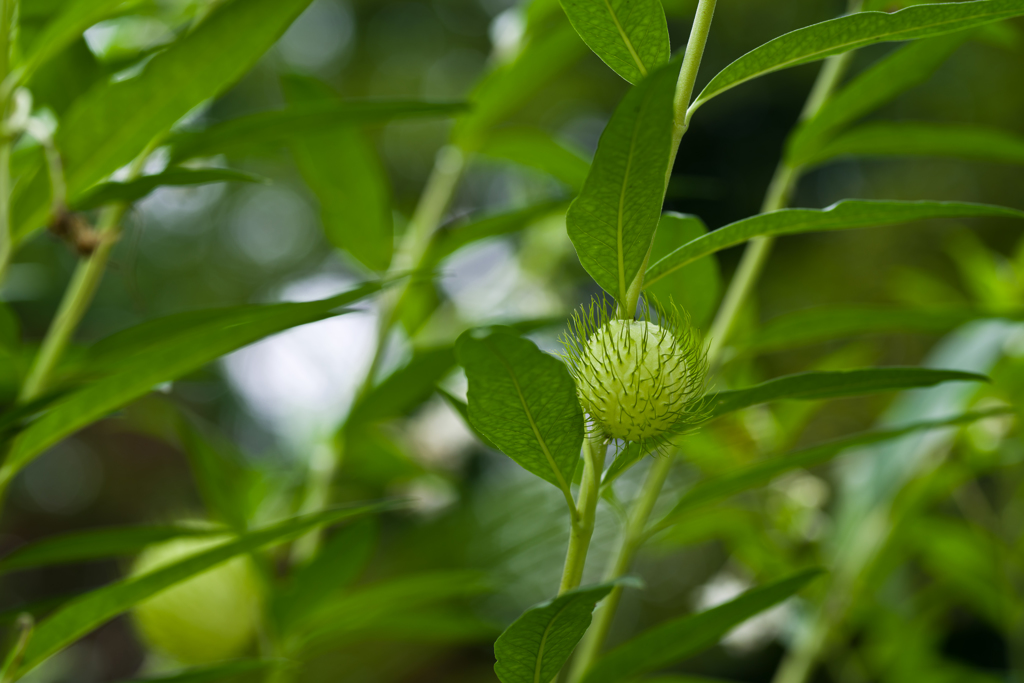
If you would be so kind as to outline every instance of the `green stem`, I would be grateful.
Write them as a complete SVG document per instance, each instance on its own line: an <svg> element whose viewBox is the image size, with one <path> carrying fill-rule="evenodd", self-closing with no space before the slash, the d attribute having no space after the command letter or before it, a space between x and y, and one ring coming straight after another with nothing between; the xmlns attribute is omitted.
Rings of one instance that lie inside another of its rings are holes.
<svg viewBox="0 0 1024 683"><path fill-rule="evenodd" d="M99 245L89 258L79 263L55 317L37 354L19 395L19 402L25 403L41 396L48 388L54 370L67 347L74 332L92 301L101 280L111 252L117 240L122 218L128 207L123 202L108 206L103 210L97 230L100 236Z"/></svg>
<svg viewBox="0 0 1024 683"><path fill-rule="evenodd" d="M0 132L1 137L0 142L0 284L3 283L13 250L13 235L10 221L11 211L10 207L11 193L10 163L12 140L6 132ZM13 7L15 0L0 0L0 82L7 78L10 68L10 60ZM0 118L6 122L9 105L8 97L3 97L0 101Z"/></svg>
<svg viewBox="0 0 1024 683"><path fill-rule="evenodd" d="M577 514L572 523L568 548L562 578L559 589L559 595L577 587L581 582L586 559L595 525L597 503L600 496L600 480L604 464L606 448L605 440L602 434L585 439L583 448L584 462L584 469L577 506Z"/></svg>

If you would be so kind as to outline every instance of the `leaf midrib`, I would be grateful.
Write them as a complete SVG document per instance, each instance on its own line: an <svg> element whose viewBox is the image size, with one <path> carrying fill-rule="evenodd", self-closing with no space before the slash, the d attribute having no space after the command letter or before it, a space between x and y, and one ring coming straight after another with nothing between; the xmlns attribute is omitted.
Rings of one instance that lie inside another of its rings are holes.
<svg viewBox="0 0 1024 683"><path fill-rule="evenodd" d="M570 605L571 601L567 601L565 605L559 609L548 623L544 630L538 650L533 681L535 683L544 683L541 676L544 652L546 644L546 640L554 624L560 616Z"/></svg>
<svg viewBox="0 0 1024 683"><path fill-rule="evenodd" d="M629 52L642 76L646 77L648 73L632 43L618 19L614 10L609 0L604 0L605 4L614 23L626 47Z"/></svg>

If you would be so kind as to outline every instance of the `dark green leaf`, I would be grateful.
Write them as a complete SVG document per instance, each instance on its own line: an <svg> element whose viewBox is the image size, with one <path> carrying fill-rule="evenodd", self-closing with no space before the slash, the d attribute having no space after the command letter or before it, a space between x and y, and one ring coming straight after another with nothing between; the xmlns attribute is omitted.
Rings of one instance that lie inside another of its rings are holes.
<svg viewBox="0 0 1024 683"><path fill-rule="evenodd" d="M986 376L970 372L912 367L887 367L837 371L805 372L773 379L745 389L721 392L708 397L714 418L746 407L777 400L821 400L913 388L926 387L949 381L963 381L986 382L990 381Z"/></svg>
<svg viewBox="0 0 1024 683"><path fill-rule="evenodd" d="M538 169L551 175L577 192L581 189L588 173L590 164L580 153L558 142L548 133L540 129L528 128L501 129L489 138L480 151L486 155L506 159L522 165Z"/></svg>
<svg viewBox="0 0 1024 683"><path fill-rule="evenodd" d="M336 127L320 133L310 133L300 130L292 139L291 148L300 172L320 204L322 222L329 241L335 246L349 253L371 270L385 271L390 264L394 247L394 234L389 180L373 146L359 127L350 125ZM293 106L337 99L330 87L315 79L292 76L283 80L286 98Z"/></svg>
<svg viewBox="0 0 1024 683"><path fill-rule="evenodd" d="M897 50L862 73L828 100L813 118L802 123L787 142L787 160L794 165L809 164L819 149L836 131L887 103L901 93L926 81L949 56L969 38L969 31L931 39L913 42Z"/></svg>
<svg viewBox="0 0 1024 683"><path fill-rule="evenodd" d="M179 673L169 675L142 679L135 679L122 683L214 683L235 678L245 674L269 669L281 665L284 661L266 660L237 660L204 667L187 669Z"/></svg>
<svg viewBox="0 0 1024 683"><path fill-rule="evenodd" d="M144 176L130 182L107 182L98 184L74 202L72 208L76 210L85 210L98 208L103 205L114 202L135 202L146 196L161 186L181 186L198 185L222 182L245 182L254 183L265 182L262 178L246 173L229 169L208 168L204 169L171 168L158 174Z"/></svg>
<svg viewBox="0 0 1024 683"><path fill-rule="evenodd" d="M472 330L461 335L455 345L459 362L465 368L469 383L468 400L470 420L474 427L526 470L559 487L570 501L569 485L580 454L584 433L583 413L576 396L575 383L564 364L559 360L539 350L534 343L517 335L509 327L490 330Z"/></svg>
<svg viewBox="0 0 1024 683"><path fill-rule="evenodd" d="M670 59L669 33L664 9L660 0L561 0L561 4L572 25L592 51L620 76L635 85Z"/></svg>
<svg viewBox="0 0 1024 683"><path fill-rule="evenodd" d="M609 594L616 584L605 584L575 589L528 609L500 635L494 646L496 661L495 672L502 683L550 683L557 676L590 625L593 611L597 603Z"/></svg>
<svg viewBox="0 0 1024 683"><path fill-rule="evenodd" d="M981 419L1012 413L1012 409L999 408L985 411L972 412L947 418L918 422L891 429L871 431L845 437L779 456L769 457L733 472L702 480L686 492L668 515L653 528L657 530L664 529L680 520L684 514L694 509L766 484L782 474L798 469L805 469L825 463L841 453L850 449L892 440L913 432L966 425Z"/></svg>
<svg viewBox="0 0 1024 683"><path fill-rule="evenodd" d="M584 187L567 211L567 229L582 264L599 285L621 303L627 301L627 292L645 263L661 214L673 132L673 101L679 66L678 58L658 70L629 92L618 106L602 135Z"/></svg>
<svg viewBox="0 0 1024 683"><path fill-rule="evenodd" d="M455 364L455 354L452 345L416 351L408 364L396 371L362 397L352 409L346 422L350 425L359 427L368 423L399 416L408 410L420 404L433 394L436 383L451 371Z"/></svg>
<svg viewBox="0 0 1024 683"><path fill-rule="evenodd" d="M323 512L291 518L268 527L245 534L236 539L150 572L115 582L73 600L38 625L28 645L20 671L22 675L33 669L50 656L70 645L86 634L154 594L218 565L238 555L257 551L263 547L296 538L317 527L392 508L394 504L386 503L328 510Z"/></svg>
<svg viewBox="0 0 1024 683"><path fill-rule="evenodd" d="M991 205L953 202L907 201L844 200L824 209L786 209L758 215L727 225L685 245L659 260L649 268L645 283L648 287L675 270L710 254L760 236L775 236L811 232L894 225L930 218L979 217L1024 218L1024 211Z"/></svg>
<svg viewBox="0 0 1024 683"><path fill-rule="evenodd" d="M869 124L853 129L827 144L805 160L806 164L819 164L830 159L848 157L878 157L901 156L946 157L977 161L1024 165L1024 137L999 130L966 125L900 122Z"/></svg>
<svg viewBox="0 0 1024 683"><path fill-rule="evenodd" d="M721 291L721 274L717 260L707 257L675 271L646 290L664 305L672 301L683 308L697 328L703 328L709 323L717 307ZM682 246L707 234L707 229L703 222L696 216L667 212L661 218L651 253L651 261L655 262Z"/></svg>
<svg viewBox="0 0 1024 683"><path fill-rule="evenodd" d="M6 555L0 562L0 573L32 568L101 559L130 556L139 552L148 545L183 536L198 536L225 533L222 528L200 528L168 525L164 526L136 526L104 528L73 532L45 538L25 545Z"/></svg>
<svg viewBox="0 0 1024 683"><path fill-rule="evenodd" d="M16 69L19 82L26 80L42 65L80 38L81 34L90 27L114 15L131 3L124 0L73 0L62 4L59 12L30 43Z"/></svg>
<svg viewBox="0 0 1024 683"><path fill-rule="evenodd" d="M499 448L480 432L476 430L469 418L468 408L468 404L462 401L448 392L438 388L438 393L457 411L464 421L466 425L484 445L495 450L499 450Z"/></svg>
<svg viewBox="0 0 1024 683"><path fill-rule="evenodd" d="M556 200L541 202L522 209L476 218L472 218L468 221L445 226L436 232L428 256L425 260L427 267L433 267L447 256L466 245L484 239L520 231L545 216L560 210L565 206L565 202Z"/></svg>
<svg viewBox="0 0 1024 683"><path fill-rule="evenodd" d="M134 159L156 137L162 134L199 104L217 95L243 75L309 4L310 0L233 0L218 5L198 26L151 59L139 75L122 80L101 82L75 103L62 120L56 135L56 143L62 154L69 198L73 203L89 187ZM30 206L20 214L27 222L17 227L17 235L22 238L40 225L47 209L47 196L31 193L24 199Z"/></svg>
<svg viewBox="0 0 1024 683"><path fill-rule="evenodd" d="M178 132L169 139L172 149L172 162L179 162L189 158L241 152L256 146L285 143L299 131L306 135L329 132L340 126L380 123L395 119L427 117L445 117L454 115L468 108L461 102L373 101L346 100L342 101L322 101L290 106L280 110L261 112L220 123L200 132Z"/></svg>
<svg viewBox="0 0 1024 683"><path fill-rule="evenodd" d="M189 463L196 486L211 518L225 523L237 532L247 529L251 509L250 496L254 481L254 472L247 468L243 458L229 441L220 435L214 433L196 418L187 415L178 418L177 431Z"/></svg>
<svg viewBox="0 0 1024 683"><path fill-rule="evenodd" d="M104 378L59 399L44 415L16 436L0 471L0 487L8 484L15 474L47 448L129 402L147 393L156 385L186 375L221 356L277 332L331 316L335 309L358 300L380 289L378 284L368 284L341 295L317 302L255 306L181 314L141 325L137 328L115 335L99 354L101 366L105 357L115 371ZM111 361L121 358L119 366Z"/></svg>
<svg viewBox="0 0 1024 683"><path fill-rule="evenodd" d="M688 658L714 645L731 630L751 617L789 598L820 574L819 569L805 571L768 585L753 589L722 605L698 614L678 618L654 627L614 649L596 661L582 683L619 683L665 667Z"/></svg>
<svg viewBox="0 0 1024 683"><path fill-rule="evenodd" d="M876 12L860 12L809 26L783 35L759 47L736 60L712 79L691 107L691 112L713 97L753 78L794 66L808 63L877 43L927 38L970 28L1024 14L1024 3L1020 0L977 0L969 2L918 5L894 13Z"/></svg>

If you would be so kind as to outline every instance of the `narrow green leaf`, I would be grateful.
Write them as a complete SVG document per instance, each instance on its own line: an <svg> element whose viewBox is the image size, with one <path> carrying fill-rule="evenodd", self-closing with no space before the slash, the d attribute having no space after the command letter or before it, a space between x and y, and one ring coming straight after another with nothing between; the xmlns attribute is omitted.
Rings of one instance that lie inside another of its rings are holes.
<svg viewBox="0 0 1024 683"><path fill-rule="evenodd" d="M986 382L991 381L986 376L970 372L913 367L887 367L837 371L804 372L777 378L740 390L720 392L709 397L709 402L714 418L746 407L777 400L821 400L913 388L926 387L949 381L963 381Z"/></svg>
<svg viewBox="0 0 1024 683"><path fill-rule="evenodd" d="M135 526L92 529L51 536L22 546L5 556L0 562L0 574L25 569L95 560L130 556L139 552L148 545L183 536L199 536L225 533L222 528L201 528L168 525L164 526Z"/></svg>
<svg viewBox="0 0 1024 683"><path fill-rule="evenodd" d="M282 664L285 660L239 660L216 664L205 667L192 668L170 675L125 681L121 683L217 683L224 680L235 679L241 675L270 669Z"/></svg>
<svg viewBox="0 0 1024 683"><path fill-rule="evenodd" d="M496 450L500 450L497 446L475 428L469 418L468 404L444 390L439 388L438 393L459 413L466 425L483 444L487 447Z"/></svg>
<svg viewBox="0 0 1024 683"><path fill-rule="evenodd" d="M920 309L873 306L831 306L800 310L771 319L760 328L741 348L743 352L770 353L846 337L892 333L919 333L934 334L943 333L971 320L988 317L1009 317L1018 320L1024 312L1001 312L965 309Z"/></svg>
<svg viewBox="0 0 1024 683"><path fill-rule="evenodd" d="M451 345L416 351L409 362L372 389L352 408L346 421L350 426L361 427L368 423L399 416L423 402L433 394L436 383L451 371L456 362L454 349Z"/></svg>
<svg viewBox="0 0 1024 683"><path fill-rule="evenodd" d="M447 102L348 100L333 101L328 100L293 105L280 110L260 112L219 123L201 131L181 131L169 137L172 164L191 158L210 156L225 153L239 153L260 146L286 143L299 131L307 135L329 132L340 126L380 123L396 119L452 116L466 110L467 104L459 102Z"/></svg>
<svg viewBox="0 0 1024 683"><path fill-rule="evenodd" d="M494 647L496 662L494 669L501 683L550 683L557 676L590 625L593 611L597 603L609 594L616 584L612 582L573 590L531 608L525 612L505 630L497 640Z"/></svg>
<svg viewBox="0 0 1024 683"><path fill-rule="evenodd" d="M601 137L595 157L583 188L567 211L567 229L582 264L598 284L619 302L626 302L628 290L644 264L661 215L673 128L673 101L679 66L679 57L654 73L630 91L618 106Z"/></svg>
<svg viewBox="0 0 1024 683"><path fill-rule="evenodd" d="M134 202L143 198L161 186L183 186L198 185L222 182L244 182L255 183L266 182L261 177L230 169L209 168L203 169L171 168L160 173L141 177L133 181L125 182L105 182L97 185L71 204L74 210L85 210L94 209L112 202Z"/></svg>
<svg viewBox="0 0 1024 683"><path fill-rule="evenodd" d="M751 79L790 67L808 63L877 43L927 38L970 28L1024 14L1024 0L975 0L968 2L917 5L893 13L877 12L860 12L809 26L783 35L757 48L736 60L712 79L690 108L691 113L713 97Z"/></svg>
<svg viewBox="0 0 1024 683"><path fill-rule="evenodd" d="M561 4L570 22L590 49L621 77L633 84L638 83L658 68L669 61L671 51L667 22L661 0L561 0Z"/></svg>
<svg viewBox="0 0 1024 683"><path fill-rule="evenodd" d="M976 161L1024 165L1024 137L995 129L964 125L910 122L868 124L849 131L824 146L805 160L805 164L816 165L835 158L854 157L886 157L893 156L946 157Z"/></svg>
<svg viewBox="0 0 1024 683"><path fill-rule="evenodd" d="M640 442L629 442L622 451L618 453L612 463L602 477L602 486L608 485L629 468L641 459L645 455L651 451L644 448Z"/></svg>
<svg viewBox="0 0 1024 683"><path fill-rule="evenodd" d="M138 3L131 0L72 0L62 4L58 12L31 41L15 71L18 82L23 82L31 77L39 67L76 41L86 29L117 14L126 8Z"/></svg>
<svg viewBox="0 0 1024 683"><path fill-rule="evenodd" d="M247 467L243 458L226 438L216 433L193 416L183 415L177 421L177 433L188 460L195 483L211 519L223 522L237 532L246 531L252 506L251 497L256 473Z"/></svg>
<svg viewBox="0 0 1024 683"><path fill-rule="evenodd" d="M474 427L525 469L560 488L570 501L569 485L580 454L584 433L583 413L576 396L576 385L562 361L540 351L534 343L515 334L511 328L494 328L490 331L472 330L462 334L456 344L456 354L461 365L465 368L469 383L468 400L470 420Z"/></svg>
<svg viewBox="0 0 1024 683"><path fill-rule="evenodd" d="M779 456L769 457L733 472L701 480L687 491L669 513L653 527L655 531L667 528L681 520L686 513L699 507L720 501L728 497L765 485L786 472L813 467L825 463L847 450L892 440L914 432L966 425L981 419L1012 413L1012 409L998 408L985 411L971 412L947 418L917 422L891 429L870 431L834 440Z"/></svg>
<svg viewBox="0 0 1024 683"><path fill-rule="evenodd" d="M970 37L970 32L961 32L931 39L912 42L898 49L860 74L827 101L812 119L802 122L787 142L786 158L791 165L809 164L821 146L839 130L849 123L871 113L903 92L926 81L943 62Z"/></svg>
<svg viewBox="0 0 1024 683"><path fill-rule="evenodd" d="M291 148L300 172L320 204L322 222L329 241L335 246L349 253L372 271L385 271L390 264L394 248L394 234L389 180L375 149L360 128L350 125L335 127L329 131L311 134L300 129L292 139ZM282 79L286 98L293 105L338 99L333 90L323 82L307 77L290 76Z"/></svg>
<svg viewBox="0 0 1024 683"><path fill-rule="evenodd" d="M661 259L649 268L645 283L646 288L676 270L705 256L757 237L896 225L929 218L990 217L1024 218L1024 211L991 205L955 202L910 201L843 200L825 209L786 209L758 215L732 223L686 244Z"/></svg>
<svg viewBox="0 0 1024 683"><path fill-rule="evenodd" d="M714 258L705 258L675 271L646 290L664 305L672 301L683 309L697 328L703 328L709 323L717 308L722 286L720 267ZM704 236L708 231L702 220L696 216L667 212L661 218L651 252L651 261L655 262L685 244Z"/></svg>
<svg viewBox="0 0 1024 683"><path fill-rule="evenodd" d="M238 555L257 551L265 546L293 539L316 527L334 523L350 518L383 511L394 507L393 502L335 509L292 518L238 537L233 540L151 572L121 580L93 591L71 601L38 625L28 645L20 671L21 676L33 669L50 656L70 645L86 634L154 594L218 565Z"/></svg>
<svg viewBox="0 0 1024 683"><path fill-rule="evenodd" d="M0 471L0 487L7 485L16 473L47 448L129 402L147 393L156 385L185 375L225 354L285 329L329 317L335 309L358 300L380 289L378 284L368 284L341 295L317 302L240 307L236 309L182 314L142 325L119 335L120 339L107 346L108 358L120 356L121 362L113 373L60 399L41 417L16 436ZM191 319L198 321L189 327L175 327L174 323Z"/></svg>
<svg viewBox="0 0 1024 683"><path fill-rule="evenodd" d="M675 619L654 627L614 649L596 661L582 683L618 683L665 667L688 658L714 645L731 630L751 617L785 600L795 594L814 578L821 574L821 570L813 569L796 574L788 578L751 590L724 604L704 612Z"/></svg>
<svg viewBox="0 0 1024 683"><path fill-rule="evenodd" d="M509 160L518 164L538 169L551 175L577 192L581 189L588 173L590 164L581 153L557 141L548 133L540 129L530 128L513 128L501 130L489 137L480 151L486 155Z"/></svg>
<svg viewBox="0 0 1024 683"><path fill-rule="evenodd" d="M232 0L218 5L198 26L151 59L139 75L124 80L101 82L76 101L62 120L55 141L62 154L69 198L73 203L89 187L132 160L157 136L162 134L199 104L219 94L244 74L307 6L311 0ZM22 238L39 226L46 212L48 196L29 195L30 209L21 213L27 220L16 232Z"/></svg>
<svg viewBox="0 0 1024 683"><path fill-rule="evenodd" d="M442 260L464 246L483 239L518 232L544 217L564 209L566 202L559 200L541 202L521 209L479 217L472 217L466 221L444 226L435 233L428 255L425 260L426 267L431 268L435 266Z"/></svg>

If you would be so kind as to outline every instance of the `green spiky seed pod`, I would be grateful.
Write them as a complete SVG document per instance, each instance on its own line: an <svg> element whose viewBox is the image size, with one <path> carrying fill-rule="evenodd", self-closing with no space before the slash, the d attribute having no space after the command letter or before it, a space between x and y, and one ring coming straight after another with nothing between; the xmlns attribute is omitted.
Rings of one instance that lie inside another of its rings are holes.
<svg viewBox="0 0 1024 683"><path fill-rule="evenodd" d="M707 366L703 345L687 319L673 311L661 312L658 325L650 320L649 308L644 307L642 321L606 319L603 305L596 303L573 316L574 334L567 339L568 365L576 381L578 396L594 427L612 438L645 443L657 443L672 435L689 430L707 419L707 410L703 399Z"/></svg>
<svg viewBox="0 0 1024 683"><path fill-rule="evenodd" d="M134 622L143 641L152 648L172 657L182 664L201 665L237 657L245 652L254 640L259 626L262 601L259 576L249 556L238 556L161 592L138 604L133 610ZM181 538L148 547L138 558L132 568L133 576L145 574L230 540L227 535L197 538Z"/></svg>

